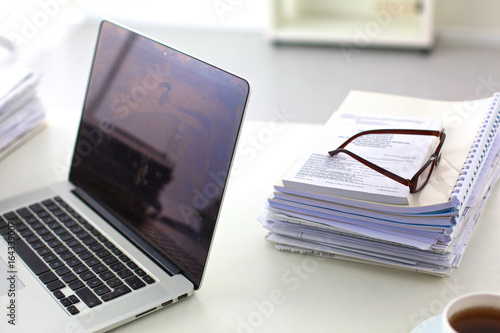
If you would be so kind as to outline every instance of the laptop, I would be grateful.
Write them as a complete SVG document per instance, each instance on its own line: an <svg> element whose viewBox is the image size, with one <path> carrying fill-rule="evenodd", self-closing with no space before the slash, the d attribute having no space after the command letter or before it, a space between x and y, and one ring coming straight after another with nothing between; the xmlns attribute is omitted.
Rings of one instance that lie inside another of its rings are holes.
<svg viewBox="0 0 500 333"><path fill-rule="evenodd" d="M249 85L245 80L112 22L102 21L100 28L68 180L33 192L0 201L0 277L0 332L103 332L116 327L187 298L200 288L224 194L233 157L249 94Z"/></svg>

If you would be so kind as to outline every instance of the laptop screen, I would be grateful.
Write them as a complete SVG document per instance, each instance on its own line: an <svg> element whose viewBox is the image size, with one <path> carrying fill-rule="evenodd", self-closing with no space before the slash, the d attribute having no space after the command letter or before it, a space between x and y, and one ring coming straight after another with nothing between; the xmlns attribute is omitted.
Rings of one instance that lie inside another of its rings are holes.
<svg viewBox="0 0 500 333"><path fill-rule="evenodd" d="M222 196L249 92L248 83L243 79L126 29L105 21L101 27L70 173L70 180L118 218L161 254L168 258L199 287L221 204Z"/></svg>

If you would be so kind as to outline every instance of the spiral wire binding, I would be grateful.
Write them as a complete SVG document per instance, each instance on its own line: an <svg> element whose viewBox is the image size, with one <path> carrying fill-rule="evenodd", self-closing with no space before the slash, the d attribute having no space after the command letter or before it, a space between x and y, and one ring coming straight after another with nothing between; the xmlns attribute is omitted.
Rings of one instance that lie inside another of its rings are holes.
<svg viewBox="0 0 500 333"><path fill-rule="evenodd" d="M481 170L483 163L487 157L492 143L496 137L496 136L500 121L499 104L500 93L495 93L488 109L489 111L484 118L480 128L477 133L467 156L456 183L451 193L450 200L452 202L454 198L458 199L458 206L455 208L461 208ZM484 136L487 135L487 140L483 141ZM478 150L482 153L478 156L477 154Z"/></svg>

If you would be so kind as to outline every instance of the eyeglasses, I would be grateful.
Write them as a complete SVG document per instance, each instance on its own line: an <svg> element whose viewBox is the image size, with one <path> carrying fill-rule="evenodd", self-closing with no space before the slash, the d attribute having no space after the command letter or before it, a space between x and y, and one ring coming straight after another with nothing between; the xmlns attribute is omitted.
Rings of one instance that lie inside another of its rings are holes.
<svg viewBox="0 0 500 333"><path fill-rule="evenodd" d="M441 151L446 137L446 133L444 129L440 131L428 130L398 129L382 129L378 130L372 130L360 132L350 138L336 149L328 152L331 157L339 153L344 153L355 159L366 166L410 188L410 193L415 193L421 190L426 185L435 166L438 166L441 156ZM416 135L434 136L439 137L440 141L434 153L430 157L428 161L421 167L411 179L406 179L387 170L377 165L372 163L365 159L344 148L350 143L361 136L373 134L393 134Z"/></svg>

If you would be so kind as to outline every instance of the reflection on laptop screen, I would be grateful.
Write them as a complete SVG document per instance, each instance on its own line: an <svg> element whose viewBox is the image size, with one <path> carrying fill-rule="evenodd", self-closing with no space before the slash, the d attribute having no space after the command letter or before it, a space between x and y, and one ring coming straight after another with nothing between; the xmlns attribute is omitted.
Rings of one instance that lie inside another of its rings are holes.
<svg viewBox="0 0 500 333"><path fill-rule="evenodd" d="M244 80L147 38L130 32L105 21L98 42L69 180L98 200L101 204L195 280L195 285L199 285L207 257L238 132L242 119L248 93L248 84Z"/></svg>

